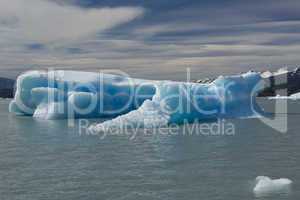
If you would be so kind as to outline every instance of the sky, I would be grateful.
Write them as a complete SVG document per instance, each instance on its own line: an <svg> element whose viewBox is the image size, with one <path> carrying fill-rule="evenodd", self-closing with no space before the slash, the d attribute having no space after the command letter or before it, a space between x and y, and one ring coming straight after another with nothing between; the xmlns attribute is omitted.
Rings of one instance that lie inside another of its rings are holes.
<svg viewBox="0 0 300 200"><path fill-rule="evenodd" d="M275 70L281 67L288 67L293 68L300 65L300 0L171 0L43 0L0 0L0 77L14 77L26 70L51 68L60 69L95 71L102 69L117 69L122 70L136 77L155 79L182 79L185 75L186 67L190 68L194 77L213 76L243 72L250 70Z"/></svg>

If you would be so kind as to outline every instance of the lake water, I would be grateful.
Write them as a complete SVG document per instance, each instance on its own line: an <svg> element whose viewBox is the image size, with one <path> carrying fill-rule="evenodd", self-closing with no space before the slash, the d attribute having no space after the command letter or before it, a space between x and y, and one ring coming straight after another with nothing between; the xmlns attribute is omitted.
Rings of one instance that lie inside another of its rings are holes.
<svg viewBox="0 0 300 200"><path fill-rule="evenodd" d="M290 115L282 114L282 117L288 117L288 132L284 134L278 132L269 127L258 119L238 119L226 121L234 125L236 134L230 135L187 135L177 134L171 135L139 133L134 139L130 139L128 135L110 135L101 140L100 136L80 134L78 126L70 128L66 120L46 121L34 119L30 117L17 117L8 113L8 106L9 100L0 100L0 199L49 199L53 200L70 199L115 199L129 200L138 199L191 200L195 199L212 200L283 199L300 199L300 114L294 110L300 110L300 102L293 102L289 105ZM286 177L293 181L291 191L262 197L255 196L252 191L254 179L261 174L275 178Z"/></svg>

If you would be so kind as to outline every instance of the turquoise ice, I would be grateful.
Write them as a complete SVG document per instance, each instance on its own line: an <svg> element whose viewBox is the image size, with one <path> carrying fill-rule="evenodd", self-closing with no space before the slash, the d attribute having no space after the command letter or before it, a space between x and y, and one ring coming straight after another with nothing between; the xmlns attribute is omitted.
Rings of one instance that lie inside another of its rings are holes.
<svg viewBox="0 0 300 200"><path fill-rule="evenodd" d="M260 82L261 78L259 74L254 72L249 72L244 74L232 76L222 76L218 78L210 84L201 84L188 82L160 81L137 79L130 78L125 76L89 72L67 71L30 71L18 76L15 97L11 102L9 108L10 111L19 115L26 115L46 119L71 118L96 118L109 117L113 119L100 125L108 126L122 122L131 123L141 123L148 125L190 122L197 120L234 117L244 117L251 116L256 113L256 109L255 96L261 87Z"/></svg>

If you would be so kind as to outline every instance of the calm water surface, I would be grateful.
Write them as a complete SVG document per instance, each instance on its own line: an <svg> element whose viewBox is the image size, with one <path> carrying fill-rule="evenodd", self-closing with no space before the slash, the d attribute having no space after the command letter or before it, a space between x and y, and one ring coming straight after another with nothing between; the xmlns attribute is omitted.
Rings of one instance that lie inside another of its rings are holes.
<svg viewBox="0 0 300 200"><path fill-rule="evenodd" d="M300 199L300 115L296 113L288 115L288 133L284 134L279 133L263 124L258 119L230 120L235 126L235 136L214 136L194 135L190 136L150 135L139 134L134 140L129 140L127 135L109 136L102 140L97 136L79 134L78 128L68 128L66 120L50 121L37 120L29 117L17 117L9 114L7 110L9 100L0 100L0 199L31 199L49 199L53 200L70 199L89 199L121 199L127 200L138 199L191 200L195 199L212 200L218 199L226 200L269 199ZM294 183L292 189L289 193L265 197L255 197L252 192L254 178L259 175L265 175L275 178L284 177L292 179ZM300 101L291 105L300 109Z"/></svg>

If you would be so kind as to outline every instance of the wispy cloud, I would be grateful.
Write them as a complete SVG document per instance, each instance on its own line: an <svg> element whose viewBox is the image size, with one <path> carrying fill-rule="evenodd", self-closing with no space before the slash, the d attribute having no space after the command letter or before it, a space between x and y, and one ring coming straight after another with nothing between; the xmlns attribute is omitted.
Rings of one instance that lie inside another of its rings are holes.
<svg viewBox="0 0 300 200"><path fill-rule="evenodd" d="M239 1L233 0L223 1L173 0L172 4L155 0L151 1L127 0L103 1L67 0L0 0L0 49L1 71L14 69L18 72L29 69L39 69L48 67L81 70L94 70L106 68L122 69L138 77L148 77L180 79L184 77L185 67L191 67L194 72L192 76L207 76L226 73L235 73L252 69L262 69L275 68L283 66L294 66L300 63L299 53L300 49L300 2L296 0L279 0L275 3L271 0L251 0Z"/></svg>
<svg viewBox="0 0 300 200"><path fill-rule="evenodd" d="M28 42L37 42L44 43L65 40L75 40L80 38L89 36L92 34L110 29L116 26L130 21L143 14L144 10L140 7L131 7L103 8L85 9L69 5L62 6L49 1L39 0L0 0L0 35L2 39L15 41L17 40L23 43Z"/></svg>

